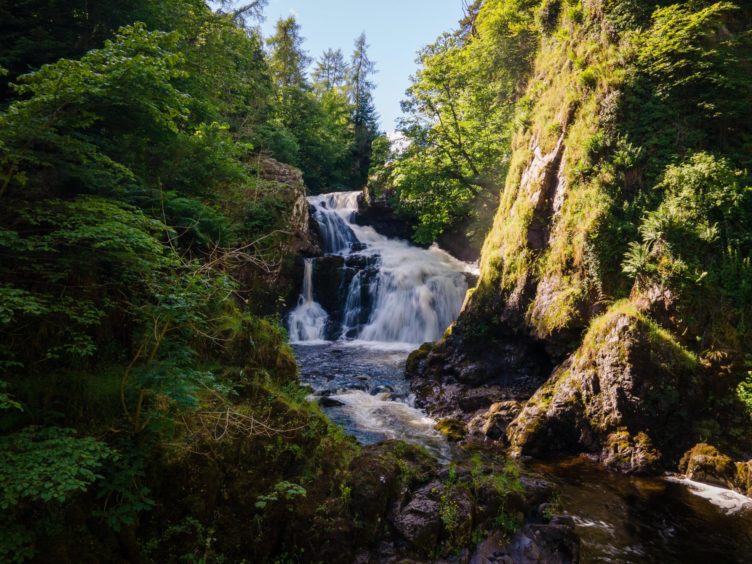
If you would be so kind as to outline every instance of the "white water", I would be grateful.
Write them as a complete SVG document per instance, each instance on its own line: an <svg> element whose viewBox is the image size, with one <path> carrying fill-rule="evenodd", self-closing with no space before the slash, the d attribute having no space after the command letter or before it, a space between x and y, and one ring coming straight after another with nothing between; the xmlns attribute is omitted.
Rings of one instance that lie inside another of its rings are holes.
<svg viewBox="0 0 752 564"><path fill-rule="evenodd" d="M375 343L402 343L414 345L438 339L459 314L467 289L464 272L470 272L470 267L435 246L427 250L413 246L404 241L389 239L379 234L373 228L356 225L353 221L357 208L358 192L341 192L310 197L309 202L314 208L313 217L319 228L325 253L350 257L363 257L376 264L377 272L371 273L361 270L354 275L344 296L344 315L336 336L342 338L354 331L357 340ZM307 262L303 291L297 307L289 316L290 333L292 342L319 341L325 337L328 315L313 299L314 293L312 278L313 263ZM365 324L358 323L365 315L368 319Z"/></svg>
<svg viewBox="0 0 752 564"><path fill-rule="evenodd" d="M341 410L360 434L371 434L378 436L380 440L389 439L407 440L426 446L442 459L449 459L449 449L445 439L435 428L436 421L418 409L412 406L410 402L394 401L388 393L372 394L358 390L348 390L330 397L342 404Z"/></svg>
<svg viewBox="0 0 752 564"><path fill-rule="evenodd" d="M728 489L674 476L666 477L667 480L685 485L692 493L702 498L707 500L727 514L732 514L744 511L752 511L752 499L737 492Z"/></svg>
<svg viewBox="0 0 752 564"><path fill-rule="evenodd" d="M326 324L329 316L323 308L313 298L313 284L312 280L313 268L313 259L305 259L304 276L302 290L296 309L291 313L288 320L290 340L294 342L323 342Z"/></svg>

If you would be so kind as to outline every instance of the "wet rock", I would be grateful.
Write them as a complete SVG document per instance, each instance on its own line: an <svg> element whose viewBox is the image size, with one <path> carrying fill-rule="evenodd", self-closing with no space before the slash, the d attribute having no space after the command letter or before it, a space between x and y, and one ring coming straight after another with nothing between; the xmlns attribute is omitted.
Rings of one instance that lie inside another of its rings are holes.
<svg viewBox="0 0 752 564"><path fill-rule="evenodd" d="M479 280L479 275L474 273L469 272L465 272L464 274L466 282L468 286L468 288L474 288L477 284Z"/></svg>
<svg viewBox="0 0 752 564"><path fill-rule="evenodd" d="M433 415L458 417L469 420L480 410L504 399L528 399L551 372L551 367L547 355L534 343L524 338L508 337L493 340L479 339L466 334L467 327L459 326L444 340L423 346L411 354L406 365L406 373L419 404Z"/></svg>
<svg viewBox="0 0 752 564"><path fill-rule="evenodd" d="M444 489L440 482L432 482L415 493L407 504L392 517L392 524L400 535L421 552L430 553L438 545L442 524L440 514L440 492Z"/></svg>
<svg viewBox="0 0 752 564"><path fill-rule="evenodd" d="M501 438L505 435L506 428L522 409L522 403L514 400L493 403L486 411L475 416L468 424L468 428L471 433L483 435L491 439L497 440Z"/></svg>
<svg viewBox="0 0 752 564"><path fill-rule="evenodd" d="M318 399L319 406L331 408L332 407L340 407L345 405L343 402L334 398L326 396L323 396Z"/></svg>
<svg viewBox="0 0 752 564"><path fill-rule="evenodd" d="M637 433L634 437L626 430L621 430L610 434L607 438L602 457L605 465L612 469L626 473L647 474L657 474L660 470L661 455L653 446L649 436L642 432Z"/></svg>
<svg viewBox="0 0 752 564"><path fill-rule="evenodd" d="M439 236L437 242L440 247L453 256L465 262L472 263L476 261L480 258L480 248L482 244L482 235L475 233L468 234L465 229L470 226L470 220L451 227ZM470 287L474 286L478 279L475 279Z"/></svg>
<svg viewBox="0 0 752 564"><path fill-rule="evenodd" d="M736 490L749 497L752 497L752 460L736 463L736 473L734 486Z"/></svg>
<svg viewBox="0 0 752 564"><path fill-rule="evenodd" d="M562 522L557 524L539 525L527 525L513 537L509 543L505 543L503 536L497 534L490 537L478 545L470 560L470 564L508 564L527 563L554 564L570 564L579 562L580 542L574 531L573 523Z"/></svg>
<svg viewBox="0 0 752 564"><path fill-rule="evenodd" d="M524 489L523 494L525 498L526 502L529 507L536 507L550 499L554 493L555 489L554 485L544 479L537 477L523 475L520 479Z"/></svg>
<svg viewBox="0 0 752 564"><path fill-rule="evenodd" d="M433 343L424 343L418 348L410 353L407 359L405 369L407 377L416 376L416 377L422 372L425 362L433 348Z"/></svg>
<svg viewBox="0 0 752 564"><path fill-rule="evenodd" d="M387 237L392 238L407 240L409 241L412 237L414 222L404 217L398 215L385 199L358 197L358 211L355 217L354 222L359 225L371 226L379 233Z"/></svg>
<svg viewBox="0 0 752 564"><path fill-rule="evenodd" d="M505 391L499 386L484 386L476 388L471 388L458 399L458 405L463 412L473 412L482 409L487 408L505 398Z"/></svg>

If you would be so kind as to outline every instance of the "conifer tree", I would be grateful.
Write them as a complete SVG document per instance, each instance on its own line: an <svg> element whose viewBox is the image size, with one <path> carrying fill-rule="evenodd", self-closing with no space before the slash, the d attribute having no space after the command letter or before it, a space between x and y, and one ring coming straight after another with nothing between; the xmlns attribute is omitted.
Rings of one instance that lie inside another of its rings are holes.
<svg viewBox="0 0 752 564"><path fill-rule="evenodd" d="M347 83L349 68L342 52L340 49L327 49L318 60L312 75L315 84L322 89L326 91L344 87Z"/></svg>
<svg viewBox="0 0 752 564"><path fill-rule="evenodd" d="M306 70L311 61L307 53L303 48L304 39L300 34L300 26L293 15L277 22L274 35L270 37L267 41L271 51L269 64L276 83L282 89L293 87L303 88L307 85Z"/></svg>
<svg viewBox="0 0 752 564"><path fill-rule="evenodd" d="M378 117L373 100L373 90L375 85L371 78L376 71L374 62L370 60L367 51L369 46L364 32L356 40L353 54L351 58L349 92L350 100L353 107L353 121L355 137L353 152L353 162L352 181L356 187L362 187L367 181L371 157L371 144L378 134Z"/></svg>

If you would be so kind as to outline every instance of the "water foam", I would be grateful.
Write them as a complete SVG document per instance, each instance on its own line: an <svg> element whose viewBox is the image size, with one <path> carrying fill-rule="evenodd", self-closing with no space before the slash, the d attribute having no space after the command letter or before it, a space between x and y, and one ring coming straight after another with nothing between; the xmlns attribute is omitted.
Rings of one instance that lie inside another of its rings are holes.
<svg viewBox="0 0 752 564"><path fill-rule="evenodd" d="M344 313L339 335L362 341L377 343L404 343L412 346L439 339L458 315L468 288L465 273L473 271L472 266L459 261L435 245L428 249L417 248L404 241L386 238L370 227L357 225L354 221L358 208L358 198L360 191L327 194L309 197L309 202L313 208L313 218L318 227L325 253L344 256L359 256L368 258L378 271L366 284L363 270L357 272L350 282L345 295ZM288 321L292 342L304 342L323 338L329 318L321 306L313 300L312 258L307 262L303 290L296 309L290 314ZM358 324L365 316L367 323ZM367 299L362 299L365 291Z"/></svg>

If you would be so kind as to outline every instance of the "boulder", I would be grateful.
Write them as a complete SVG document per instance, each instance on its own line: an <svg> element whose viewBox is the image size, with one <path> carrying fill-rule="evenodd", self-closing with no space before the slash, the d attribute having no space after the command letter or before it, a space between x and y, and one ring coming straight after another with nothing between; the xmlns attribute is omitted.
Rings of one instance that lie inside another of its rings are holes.
<svg viewBox="0 0 752 564"><path fill-rule="evenodd" d="M699 443L686 452L680 460L678 468L689 479L718 486L732 488L736 485L737 467L733 460L713 446L703 443Z"/></svg>
<svg viewBox="0 0 752 564"><path fill-rule="evenodd" d="M574 524L563 520L554 524L543 525L539 524L525 525L508 543L504 541L504 536L498 533L488 538L478 545L470 560L470 564L515 564L519 563L534 564L570 564L579 562L580 542L574 531Z"/></svg>
<svg viewBox="0 0 752 564"><path fill-rule="evenodd" d="M422 346L411 354L406 365L406 373L419 404L433 416L458 417L467 420L471 419L479 409L485 409L494 403L511 399L517 400L529 398L551 372L551 366L547 356L536 344L525 338L507 337L490 340L468 333L469 326L456 326L443 340Z"/></svg>
<svg viewBox="0 0 752 564"><path fill-rule="evenodd" d="M494 403L485 411L477 415L469 422L468 427L470 433L482 435L490 439L497 440L504 437L506 429L509 424L519 413L522 408L522 403L514 400L508 400Z"/></svg>
<svg viewBox="0 0 752 564"><path fill-rule="evenodd" d="M677 461L682 452L682 443L691 424L691 414L699 402L699 369L696 359L684 349L666 332L628 305L620 304L593 323L580 348L555 370L549 381L537 391L507 430L507 436L516 453L537 456L560 452L589 452L597 454L608 464L621 471L641 473L658 472L661 462Z"/></svg>
<svg viewBox="0 0 752 564"><path fill-rule="evenodd" d="M450 441L458 442L464 438L467 434L467 425L461 420L450 418L446 418L437 422L435 428Z"/></svg>
<svg viewBox="0 0 752 564"><path fill-rule="evenodd" d="M426 554L433 552L439 541L442 525L440 514L440 495L443 490L441 482L431 482L426 486L416 491L407 504L394 512L391 521L397 532L415 548L420 552Z"/></svg>

